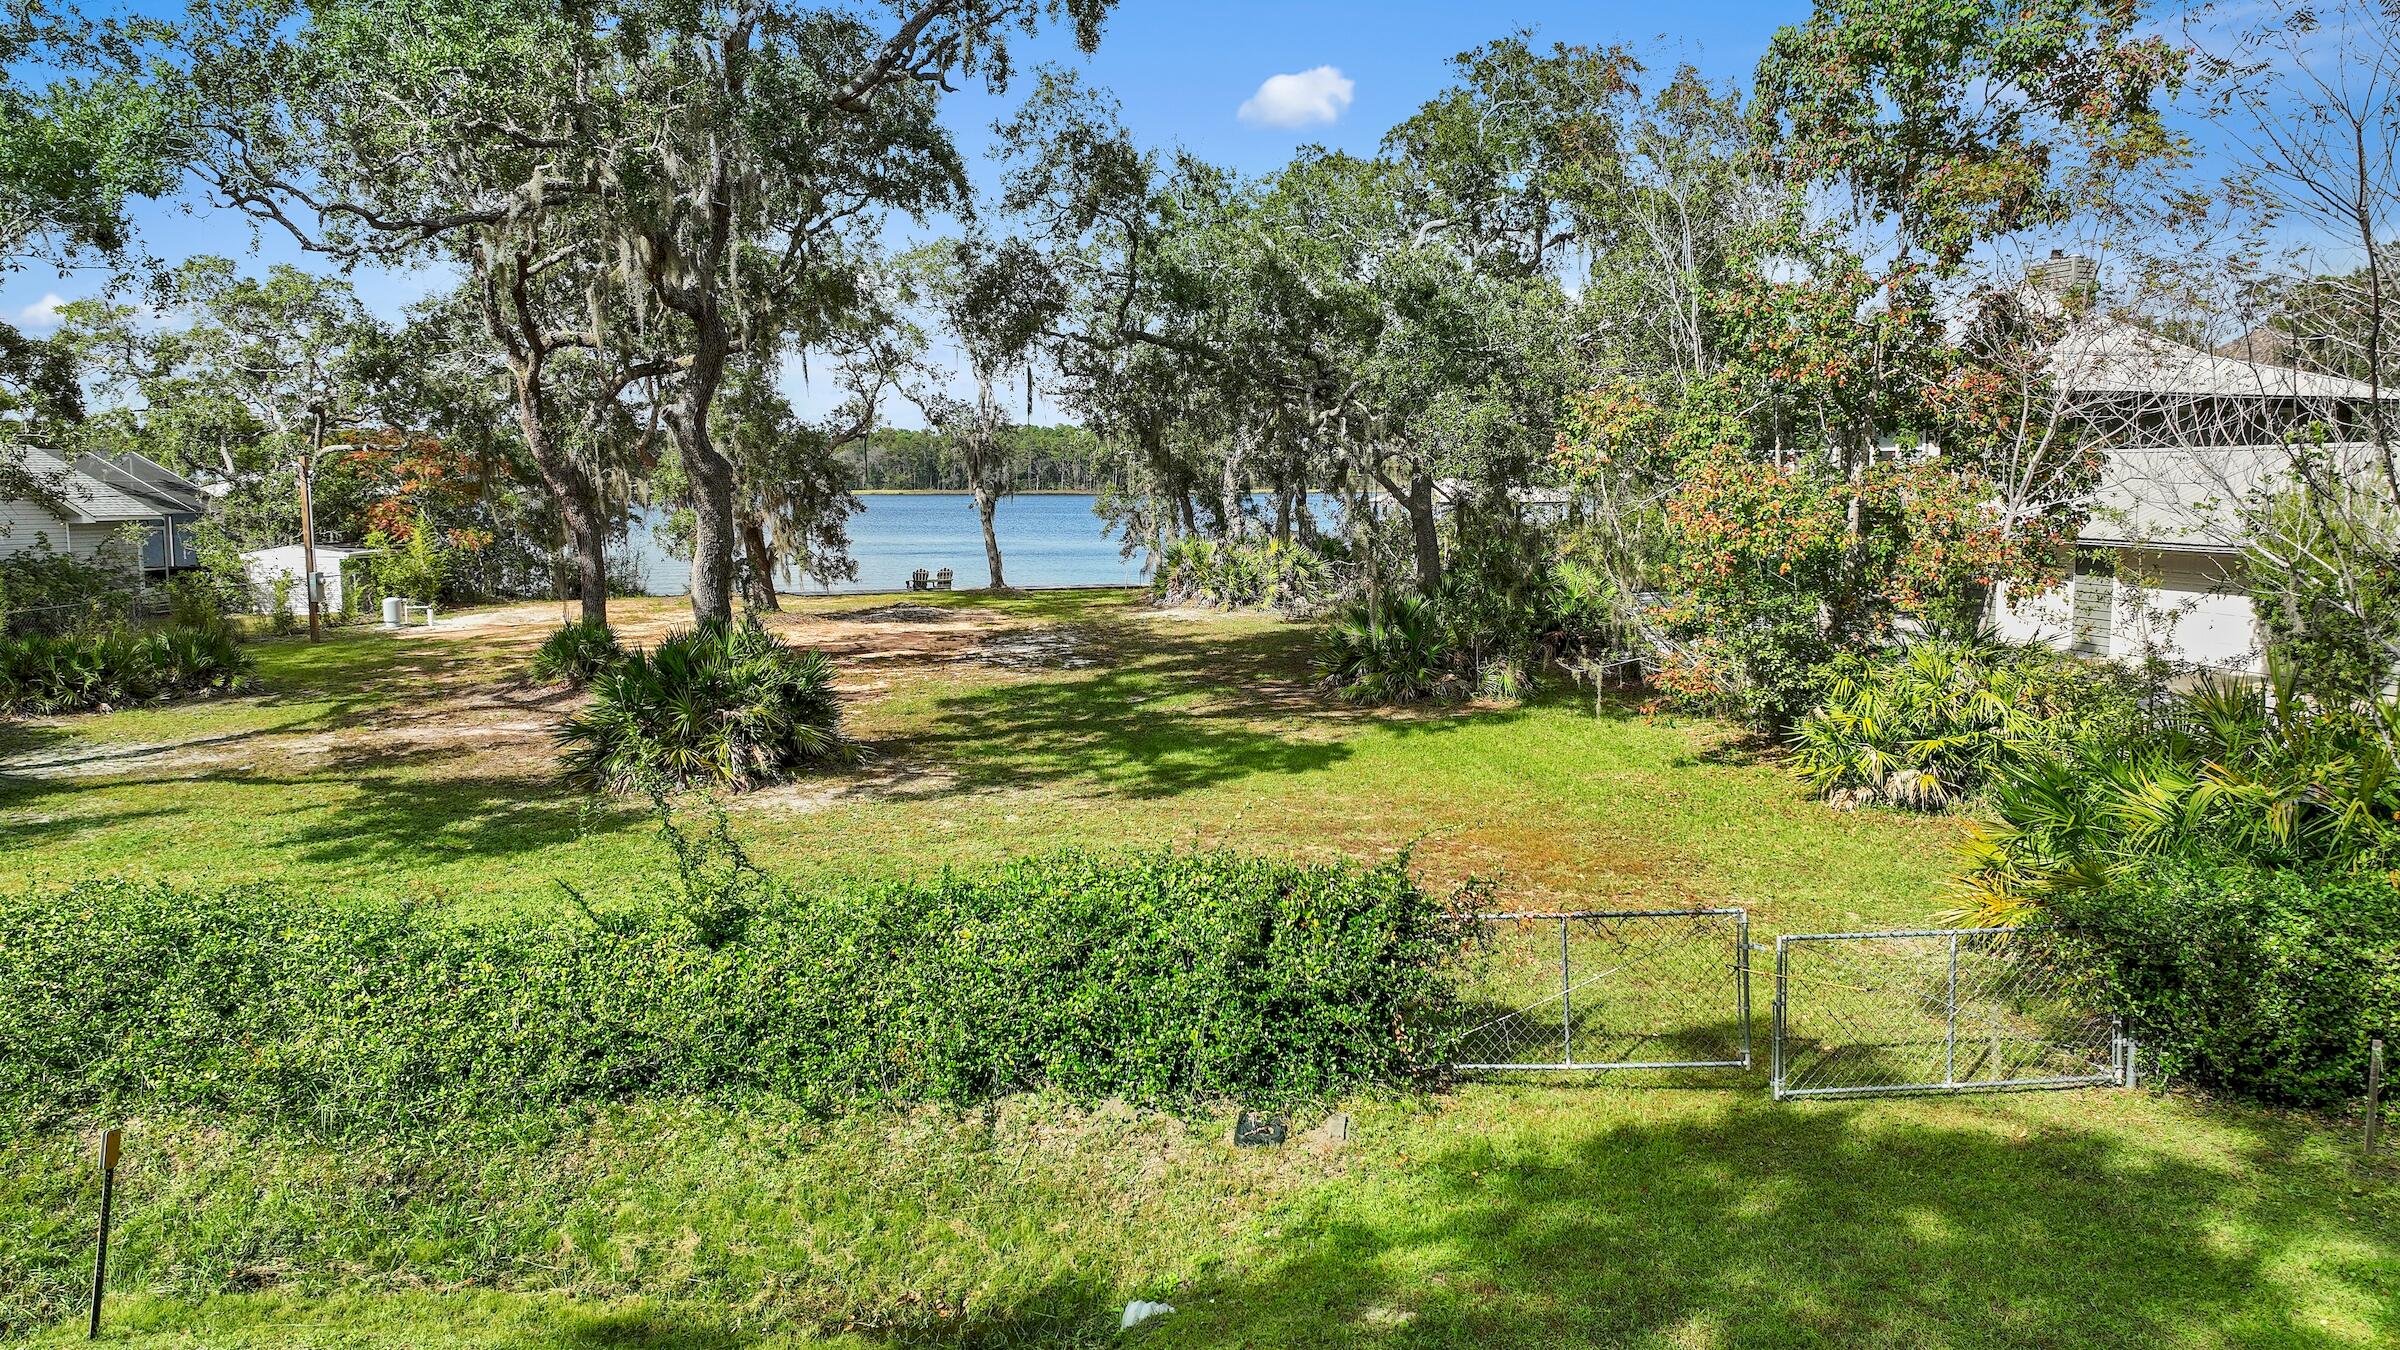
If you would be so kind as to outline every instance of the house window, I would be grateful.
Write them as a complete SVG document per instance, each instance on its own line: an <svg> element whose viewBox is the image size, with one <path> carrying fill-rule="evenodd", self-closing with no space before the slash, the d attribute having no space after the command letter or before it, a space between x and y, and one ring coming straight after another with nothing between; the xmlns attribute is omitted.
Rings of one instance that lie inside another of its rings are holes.
<svg viewBox="0 0 2400 1350"><path fill-rule="evenodd" d="M2077 548L2071 588L2071 652L2081 655L2106 657L2111 654L2116 583L2115 550L2103 548Z"/></svg>

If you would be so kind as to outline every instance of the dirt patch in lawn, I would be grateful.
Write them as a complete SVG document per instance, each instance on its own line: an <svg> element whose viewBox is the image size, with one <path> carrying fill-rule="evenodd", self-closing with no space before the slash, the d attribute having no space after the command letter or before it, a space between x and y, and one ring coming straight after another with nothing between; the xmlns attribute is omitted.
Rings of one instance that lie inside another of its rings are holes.
<svg viewBox="0 0 2400 1350"><path fill-rule="evenodd" d="M800 608L762 615L770 629L790 646L821 650L840 667L970 660L991 634L1040 628L995 611L898 602L820 612ZM560 622L560 609L553 603L475 611L446 617L419 633L428 639L453 641L523 640L528 652ZM689 612L678 602L636 602L612 607L610 624L627 646L652 646L691 624Z"/></svg>
<svg viewBox="0 0 2400 1350"><path fill-rule="evenodd" d="M395 672L361 687L353 705L295 725L235 731L212 730L140 744L78 744L75 729L90 718L42 719L48 735L0 757L0 773L37 778L182 778L202 774L341 770L353 773L439 765L442 772L501 778L547 778L556 768L555 729L584 699L572 690L528 683L521 663L561 620L559 605L541 602L445 614L430 626L346 639L471 646L500 656L433 675L420 671ZM975 666L1011 671L1084 668L1098 663L1077 627L1026 620L991 610L900 602L820 611L803 608L765 616L770 628L790 646L821 650L835 663L836 685L852 702L851 715L871 723L873 705L907 677ZM762 807L786 811L815 810L863 793L922 793L941 774L928 766L893 764L839 781L796 784ZM652 646L690 622L681 602L633 601L612 607L611 624L628 645ZM243 698L272 701L301 691L268 691Z"/></svg>

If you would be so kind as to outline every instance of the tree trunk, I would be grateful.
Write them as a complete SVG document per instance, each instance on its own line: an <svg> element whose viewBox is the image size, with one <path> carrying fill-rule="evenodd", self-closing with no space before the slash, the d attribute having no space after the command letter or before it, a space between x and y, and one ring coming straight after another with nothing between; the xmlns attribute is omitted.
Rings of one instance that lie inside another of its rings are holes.
<svg viewBox="0 0 2400 1350"><path fill-rule="evenodd" d="M1864 483L1868 456L1852 448L1846 450L1843 468L1849 494L1845 510L1844 583L1830 627L1832 637L1845 643L1867 626L1864 616L1867 560Z"/></svg>
<svg viewBox="0 0 2400 1350"><path fill-rule="evenodd" d="M665 417L691 485L691 503L695 519L694 556L692 560L691 608L697 623L729 622L732 615L735 531L732 504L735 474L731 463L714 445L708 427L708 414L725 365L723 348L704 339L679 395Z"/></svg>
<svg viewBox="0 0 2400 1350"><path fill-rule="evenodd" d="M1361 576L1370 615L1379 614L1382 606L1381 582L1374 546L1376 520L1372 497L1364 484L1364 474L1353 478L1348 491L1348 508L1345 514L1345 522L1351 538L1353 557L1362 563Z"/></svg>
<svg viewBox="0 0 2400 1350"><path fill-rule="evenodd" d="M1244 530L1246 519L1243 509L1243 495L1240 490L1238 455L1230 449L1222 463L1218 490L1220 530L1223 536L1229 539L1239 538Z"/></svg>
<svg viewBox="0 0 2400 1350"><path fill-rule="evenodd" d="M544 485L560 511L575 558L580 618L587 623L606 624L608 595L605 553L605 532L591 479L550 436L538 391L539 372L520 372L516 380L519 428Z"/></svg>
<svg viewBox="0 0 2400 1350"><path fill-rule="evenodd" d="M1419 586L1422 593L1430 597L1442 580L1442 564L1432 476L1420 470L1412 472L1406 502L1413 532Z"/></svg>
<svg viewBox="0 0 2400 1350"><path fill-rule="evenodd" d="M990 579L990 589L1003 590L1007 588L1003 574L1002 555L997 541L994 521L997 497L986 485L975 490L974 497L980 520Z"/></svg>
<svg viewBox="0 0 2400 1350"><path fill-rule="evenodd" d="M1294 494L1288 490L1279 490L1276 499L1276 516L1274 530L1274 541L1280 548L1291 544L1294 512Z"/></svg>
<svg viewBox="0 0 2400 1350"><path fill-rule="evenodd" d="M991 444L980 427L968 433L975 438L973 443L961 442L959 457L979 516L990 577L989 586L995 590L1005 589L1002 556L996 537L995 518L998 494L990 459Z"/></svg>
<svg viewBox="0 0 2400 1350"><path fill-rule="evenodd" d="M763 524L755 519L746 519L739 525L739 534L747 567L743 590L744 604L752 610L780 611L775 588L776 559L767 542Z"/></svg>

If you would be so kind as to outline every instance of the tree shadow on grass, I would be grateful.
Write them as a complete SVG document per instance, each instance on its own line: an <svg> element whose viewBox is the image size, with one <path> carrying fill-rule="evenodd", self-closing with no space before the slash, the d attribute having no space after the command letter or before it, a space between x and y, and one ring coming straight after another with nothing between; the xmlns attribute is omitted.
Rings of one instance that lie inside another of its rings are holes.
<svg viewBox="0 0 2400 1350"><path fill-rule="evenodd" d="M0 718L0 761L41 757L53 752L73 739L64 729L49 723L41 723Z"/></svg>
<svg viewBox="0 0 2400 1350"><path fill-rule="evenodd" d="M2253 1177L2058 1126L2023 1132L1870 1121L1856 1108L1781 1109L1744 1102L1713 1119L1601 1129L1566 1148L1458 1147L1434 1158L1380 1205L1335 1205L1270 1268L1185 1292L1158 1346L1388 1345L1501 1347L1640 1344L2062 1346L2240 1342L2357 1343L2325 1330L2269 1274L2299 1240L2327 1241L2327 1216L2258 1199ZM2400 1279L2387 1259L2379 1288L2351 1289L2351 1301L2387 1309L2369 1337L2400 1331ZM2342 1235L2394 1253L2400 1224ZM2250 1226L2259 1242L2227 1241L2227 1221Z"/></svg>
<svg viewBox="0 0 2400 1350"><path fill-rule="evenodd" d="M564 791L546 778L439 771L442 761L472 758L472 749L424 749L375 766L328 767L323 773L279 774L238 767L172 774L161 780L133 780L137 786L205 785L244 794L231 809L267 833L262 845L309 863L388 870L402 879L415 869L538 852L585 838L647 828L647 802ZM127 779L0 780L0 810L12 814L9 833L15 843L63 843L83 834L120 829L135 821L179 815L171 806L97 812L75 809L80 796L121 792ZM225 827L194 819L194 846L226 848Z"/></svg>
<svg viewBox="0 0 2400 1350"><path fill-rule="evenodd" d="M592 796L560 789L554 782L515 776L426 774L429 760L471 757L472 751L424 752L411 758L408 771L351 772L343 777L344 794L318 811L318 819L289 833L286 844L307 861L406 867L503 857L554 848L592 835L646 827L648 804L638 799ZM236 774L222 780L247 788L323 790L324 780Z"/></svg>
<svg viewBox="0 0 2400 1350"><path fill-rule="evenodd" d="M2359 1345L2400 1336L2400 1216L2355 1199L2356 1177L2303 1155L2283 1128L2252 1118L2250 1157L2225 1159L1993 1109L1985 1119L1898 1117L1890 1108L1762 1103L1746 1085L1719 1110L1519 1136L1495 1119L1492 1138L1361 1168L1283 1217L1270 1254L1180 1288L1132 1289L1103 1269L1053 1278L961 1319L896 1306L893 1322L855 1327L838 1344L1003 1347L1116 1344L1115 1315L1127 1296L1163 1298L1179 1310L1124 1342L1161 1348L1678 1346L2141 1347L2168 1344ZM685 1350L786 1343L774 1317L756 1333L734 1334L711 1311L677 1303L623 1322L569 1332L564 1344Z"/></svg>
<svg viewBox="0 0 2400 1350"><path fill-rule="evenodd" d="M1396 710L1345 706L1316 688L1308 672L1309 630L1285 624L1239 632L1089 612L1066 625L1091 670L1058 672L1041 679L978 687L939 697L924 727L876 741L877 752L898 760L936 764L951 773L947 785L904 795L935 796L1044 784L1081 784L1103 794L1135 798L1169 797L1261 774L1290 775L1330 768L1355 753L1347 738L1369 725L1434 735L1470 723L1522 715L1516 709L1442 708Z"/></svg>
<svg viewBox="0 0 2400 1350"><path fill-rule="evenodd" d="M1294 774L1325 768L1349 756L1349 748L1338 741L1258 728L1247 714L1231 708L1161 705L1184 691L1160 688L1155 668L1141 671L1104 670L1088 676L978 689L943 697L927 727L876 742L879 754L937 765L954 775L954 785L931 789L924 795L1072 782L1105 794L1139 798L1166 797L1261 773Z"/></svg>

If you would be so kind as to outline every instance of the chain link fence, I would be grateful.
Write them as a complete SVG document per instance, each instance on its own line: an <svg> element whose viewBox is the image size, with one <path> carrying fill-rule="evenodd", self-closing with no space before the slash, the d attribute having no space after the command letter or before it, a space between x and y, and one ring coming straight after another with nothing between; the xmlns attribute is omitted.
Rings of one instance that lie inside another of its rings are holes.
<svg viewBox="0 0 2400 1350"><path fill-rule="evenodd" d="M1713 1068L1748 1068L1751 1062L1748 924L1745 911L1730 908L1681 911L1500 913L1476 915L1453 1067L1473 1071Z"/></svg>
<svg viewBox="0 0 2400 1350"><path fill-rule="evenodd" d="M2078 981L2015 929L1979 929L1788 935L1777 938L1771 1079L1776 1098L2132 1084L2135 1048L2111 1019L2078 994Z"/></svg>

